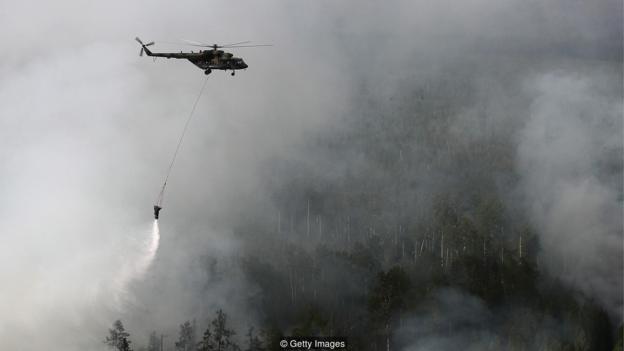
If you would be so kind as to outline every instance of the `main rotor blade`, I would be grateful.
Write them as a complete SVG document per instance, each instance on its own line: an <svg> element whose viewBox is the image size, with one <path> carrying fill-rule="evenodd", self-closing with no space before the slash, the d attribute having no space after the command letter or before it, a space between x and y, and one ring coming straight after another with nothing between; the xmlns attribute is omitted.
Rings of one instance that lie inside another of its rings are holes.
<svg viewBox="0 0 624 351"><path fill-rule="evenodd" d="M213 45L209 45L195 41L183 39L181 39L181 40L189 45L197 46L201 46L206 47L211 46Z"/></svg>
<svg viewBox="0 0 624 351"><path fill-rule="evenodd" d="M199 47L206 47L213 48L216 46L214 45L206 45L190 44L185 44L187 45ZM222 48L222 46L220 46L216 45L217 48Z"/></svg>
<svg viewBox="0 0 624 351"><path fill-rule="evenodd" d="M272 44L268 44L248 45L241 45L239 44L244 44L252 42L250 41L246 41L235 43L223 45L214 44L210 45L190 40L181 39L188 45L200 47L215 48L235 48L254 47L273 46Z"/></svg>
<svg viewBox="0 0 624 351"><path fill-rule="evenodd" d="M233 46L227 47L230 48L242 48L253 47L257 47L274 46L271 44L261 44L257 45L249 45Z"/></svg>
<svg viewBox="0 0 624 351"><path fill-rule="evenodd" d="M226 47L231 46L243 44L249 43L252 41L244 41L242 42L227 44L222 45L222 47Z"/></svg>

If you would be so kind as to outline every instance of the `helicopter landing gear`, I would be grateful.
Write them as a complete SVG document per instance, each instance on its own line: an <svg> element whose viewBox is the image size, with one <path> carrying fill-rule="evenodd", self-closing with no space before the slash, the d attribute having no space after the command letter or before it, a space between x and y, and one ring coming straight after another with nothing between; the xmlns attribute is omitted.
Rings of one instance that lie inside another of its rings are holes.
<svg viewBox="0 0 624 351"><path fill-rule="evenodd" d="M204 71L205 75L209 75L211 73L211 69L208 69Z"/></svg>
<svg viewBox="0 0 624 351"><path fill-rule="evenodd" d="M231 76L234 76L235 75L235 71L232 71L231 74Z"/></svg>

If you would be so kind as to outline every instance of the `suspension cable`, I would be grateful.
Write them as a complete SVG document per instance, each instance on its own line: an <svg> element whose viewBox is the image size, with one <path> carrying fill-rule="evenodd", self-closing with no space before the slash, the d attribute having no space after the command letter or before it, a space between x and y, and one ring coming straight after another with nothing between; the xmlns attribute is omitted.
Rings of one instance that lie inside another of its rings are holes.
<svg viewBox="0 0 624 351"><path fill-rule="evenodd" d="M208 77L207 76L195 101L186 121L179 139L174 153L166 173L166 176L156 202L156 205L160 207L162 203L164 198L164 194L167 183L183 141L183 139L186 133L191 120L208 81Z"/></svg>

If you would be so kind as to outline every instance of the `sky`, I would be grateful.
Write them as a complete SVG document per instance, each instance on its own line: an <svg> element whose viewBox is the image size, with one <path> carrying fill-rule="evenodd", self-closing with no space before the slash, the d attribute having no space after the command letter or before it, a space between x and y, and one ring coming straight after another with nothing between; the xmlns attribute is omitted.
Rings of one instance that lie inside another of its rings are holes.
<svg viewBox="0 0 624 351"><path fill-rule="evenodd" d="M598 299L615 315L622 316L621 278L612 274L622 255L622 171L606 177L599 168L622 155L622 4L617 1L514 1L472 0L459 3L448 1L266 1L261 5L252 1L158 1L124 2L66 1L48 2L2 0L0 10L0 128L0 349L29 349L100 350L105 329L129 308L138 309L148 302L137 301L131 286L119 286L118 276L139 260L152 229L151 206L158 192L184 122L206 76L189 62L141 57L134 37L157 42L152 51L183 50L170 42L186 39L209 43L249 41L274 46L236 50L250 67L234 77L215 71L210 76L168 184L161 224L161 275L172 278L156 289L155 295L170 297L171 303L134 320L173 314L181 320L192 308L193 293L181 288L177 277L206 252L228 257L240 244L231 234L235 221L255 207L271 210L262 167L273 158L305 159L306 153L297 147L302 139L340 127L364 81L377 94L391 96L399 91L404 77L438 76L448 67L466 69L463 62L479 57L486 76L496 77L496 68L515 69L513 58L531 57L533 61L513 76L531 105L520 110L522 122L505 119L486 121L492 131L516 126L517 166L522 180L517 197L543 235L545 267ZM244 277L235 274L229 284L212 287L214 299L204 309L243 300ZM477 94L485 107L504 110L519 99L496 89L487 80ZM469 110L457 116L459 137L480 138L479 133L462 128L473 121ZM231 312L235 318L246 314L243 309Z"/></svg>

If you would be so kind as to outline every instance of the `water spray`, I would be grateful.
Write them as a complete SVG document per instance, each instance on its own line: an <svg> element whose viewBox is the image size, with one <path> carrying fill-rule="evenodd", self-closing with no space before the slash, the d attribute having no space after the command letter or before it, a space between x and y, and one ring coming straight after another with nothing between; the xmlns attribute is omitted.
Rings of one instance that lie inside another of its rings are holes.
<svg viewBox="0 0 624 351"><path fill-rule="evenodd" d="M142 259L137 266L138 277L142 276L150 267L156 255L159 245L160 239L159 226L158 221L156 218L153 223L151 237L145 248L144 255Z"/></svg>
<svg viewBox="0 0 624 351"><path fill-rule="evenodd" d="M158 220L154 220L152 226L151 235L140 242L138 250L134 250L138 255L133 259L123 264L113 284L114 301L117 306L121 306L129 301L132 301L132 296L129 292L129 287L131 282L142 279L152 265L157 253L159 247L160 237Z"/></svg>

